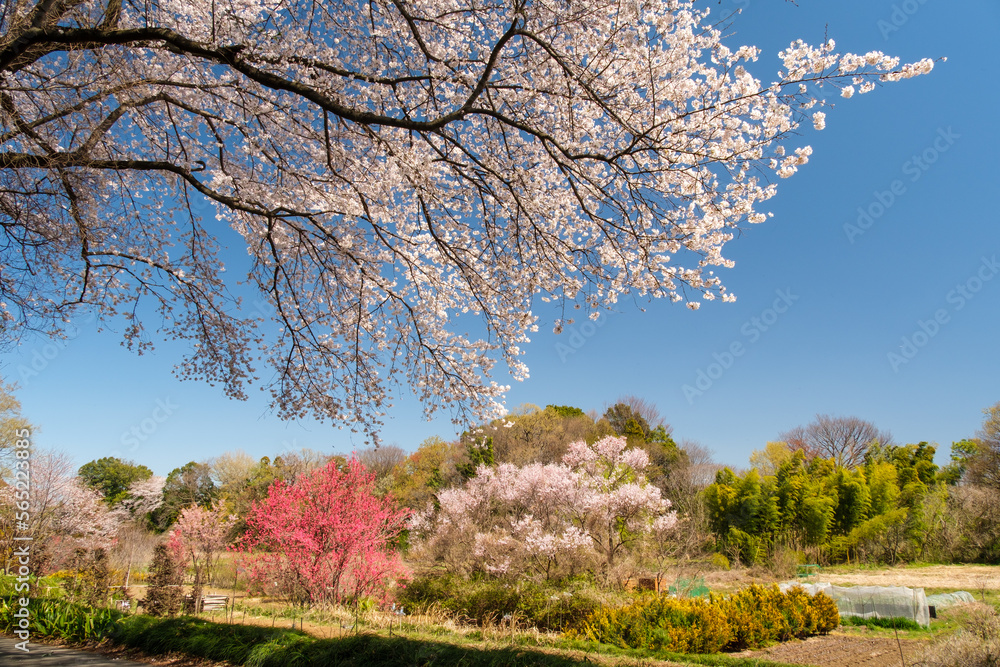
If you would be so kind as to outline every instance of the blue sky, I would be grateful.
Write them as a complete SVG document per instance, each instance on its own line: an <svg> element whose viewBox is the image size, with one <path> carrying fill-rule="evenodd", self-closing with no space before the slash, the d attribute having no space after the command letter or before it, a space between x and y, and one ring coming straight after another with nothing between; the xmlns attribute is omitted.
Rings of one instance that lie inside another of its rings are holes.
<svg viewBox="0 0 1000 667"><path fill-rule="evenodd" d="M731 242L725 252L737 265L721 274L726 285L739 296L736 303L707 302L696 312L664 302L623 303L596 327L550 334L556 311L541 311L541 330L526 349L531 378L512 387L507 405L556 403L600 410L623 393L654 401L673 428L675 438L699 441L725 463L744 465L751 451L820 413L859 416L891 431L899 442L937 441L942 462L952 441L973 435L982 421L981 409L1000 401L1000 356L997 345L1000 314L1000 237L996 202L1000 96L992 46L1000 35L1000 5L993 0L847 0L835 1L720 0L708 4L716 18L742 8L727 30L729 45L754 44L764 49L755 73L768 82L780 66L776 53L798 37L817 45L828 33L841 51L881 50L906 60L948 57L930 73L849 100L833 99L825 131L804 130L801 142L815 149L808 165L784 182L767 207L775 216ZM239 448L259 457L302 447L343 453L366 446L361 436L316 422L284 423L269 411L266 393L253 391L248 403L231 402L217 387L175 380L169 370L180 355L174 343L139 358L83 321L78 336L58 343L31 338L0 358L0 376L18 382L25 415L37 426L36 445L66 451L80 464L106 455L130 458L164 474L176 466ZM415 398L402 396L386 423L382 439L412 451L427 436L455 437L456 429L446 417L425 423Z"/></svg>

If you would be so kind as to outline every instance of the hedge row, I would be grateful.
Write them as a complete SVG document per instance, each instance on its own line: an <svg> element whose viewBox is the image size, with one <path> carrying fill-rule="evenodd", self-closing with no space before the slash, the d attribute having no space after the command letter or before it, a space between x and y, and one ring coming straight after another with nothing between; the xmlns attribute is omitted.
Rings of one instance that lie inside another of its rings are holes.
<svg viewBox="0 0 1000 667"><path fill-rule="evenodd" d="M822 593L811 596L797 586L784 594L775 586L753 585L728 596L712 596L708 599L679 599L653 594L642 596L626 606L598 609L570 633L574 636L626 648L692 653L710 653L761 647L776 642L828 632L839 625L839 614L833 600Z"/></svg>

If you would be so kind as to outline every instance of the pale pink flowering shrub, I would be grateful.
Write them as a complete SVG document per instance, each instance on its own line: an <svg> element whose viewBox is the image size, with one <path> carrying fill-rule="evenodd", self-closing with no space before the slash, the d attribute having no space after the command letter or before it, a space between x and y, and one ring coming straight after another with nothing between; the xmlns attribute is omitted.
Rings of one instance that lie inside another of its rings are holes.
<svg viewBox="0 0 1000 667"><path fill-rule="evenodd" d="M642 472L650 463L645 450L627 448L625 438L607 437L589 446L583 441L570 444L562 463L544 465L536 463L520 467L508 464L479 468L476 475L461 487L445 490L438 494L439 509L430 508L412 518L410 525L416 553L443 562L453 572L468 574L478 571L511 579L526 576L549 579L572 574L586 568L609 569L620 555L653 529L675 524L677 518L657 488L648 482Z"/></svg>
<svg viewBox="0 0 1000 667"><path fill-rule="evenodd" d="M212 568L219 553L225 550L229 542L229 534L236 518L226 514L221 506L211 509L206 509L196 505L183 510L172 532L172 538L177 540L195 568L196 576L201 583L211 582Z"/></svg>
<svg viewBox="0 0 1000 667"><path fill-rule="evenodd" d="M395 582L409 576L392 545L406 526L409 510L399 510L390 498L378 498L375 494L375 476L354 458L341 469L334 460L324 467L300 476L292 483L280 479L272 484L266 498L254 504L247 520L248 530L239 546L253 588L268 594L280 594L302 604L341 603L366 596L384 599Z"/></svg>

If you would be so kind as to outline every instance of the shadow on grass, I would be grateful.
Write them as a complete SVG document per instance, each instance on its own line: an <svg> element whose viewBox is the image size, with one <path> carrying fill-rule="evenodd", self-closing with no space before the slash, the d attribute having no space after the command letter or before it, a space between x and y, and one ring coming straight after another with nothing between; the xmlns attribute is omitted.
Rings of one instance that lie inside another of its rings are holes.
<svg viewBox="0 0 1000 667"><path fill-rule="evenodd" d="M484 667L544 665L558 667L581 664L588 661L517 647L488 649L410 638L363 634L334 639L319 639L294 630L222 624L186 617L168 619L134 616L123 620L113 633L113 642L154 654L177 652L213 660L225 660L250 667L304 667L309 666L338 667L415 666L455 665Z"/></svg>
<svg viewBox="0 0 1000 667"><path fill-rule="evenodd" d="M764 660L756 658L737 657L732 655L723 653L709 654L686 654L663 651L653 651L645 649L637 649L623 648L613 645L575 639L564 639L555 643L554 648L569 650L582 651L589 654L627 657L639 660L644 659L650 659L666 661L689 665L707 665L715 667L802 667L784 663Z"/></svg>
<svg viewBox="0 0 1000 667"><path fill-rule="evenodd" d="M648 659L726 667L789 667L779 663L720 654L708 655L690 655L631 649L567 638L559 639L542 648L522 643L494 647L403 636L390 637L372 633L329 639L320 639L292 629L221 623L188 616L164 619L143 615L128 616L113 610L94 610L60 600L40 599L34 603L33 635L74 644L107 641L115 645L131 648L150 656L177 654L249 667L362 667L432 667L440 665L459 665L465 667L523 666L564 667L594 662L598 656L613 656L644 664ZM15 620L11 602L0 597L0 631L12 632Z"/></svg>
<svg viewBox="0 0 1000 667"><path fill-rule="evenodd" d="M778 663L719 655L701 656L634 651L588 642L560 641L555 648L585 653L579 657L547 652L524 646L486 648L404 637L389 637L373 634L362 634L333 639L320 639L295 630L254 626L221 624L190 617L162 619L136 615L122 619L112 632L112 641L154 655L177 652L212 660L224 660L249 667L424 667L443 666L482 667L521 666L566 667L594 662L587 656L612 655L637 659L648 658L678 662L736 667L781 667Z"/></svg>

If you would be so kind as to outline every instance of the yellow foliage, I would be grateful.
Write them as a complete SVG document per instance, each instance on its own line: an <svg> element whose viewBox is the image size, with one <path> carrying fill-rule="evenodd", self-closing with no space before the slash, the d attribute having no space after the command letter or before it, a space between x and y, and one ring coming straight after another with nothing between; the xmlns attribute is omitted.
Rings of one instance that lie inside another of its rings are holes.
<svg viewBox="0 0 1000 667"><path fill-rule="evenodd" d="M839 615L832 599L821 593L813 597L797 586L784 594L775 586L752 585L728 596L713 596L708 599L677 599L665 596L644 594L627 606L615 608L603 607L594 612L570 635L622 647L690 653L703 653L761 647L773 643L830 631L839 625Z"/></svg>
<svg viewBox="0 0 1000 667"><path fill-rule="evenodd" d="M638 648L689 653L710 653L719 651L728 641L729 632L726 620L718 605L699 599L677 599L664 596L644 595L631 604L620 608L602 608L591 614L578 630L571 635L626 648Z"/></svg>

